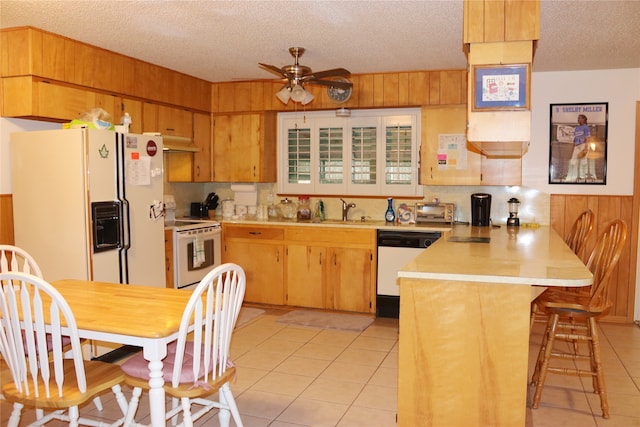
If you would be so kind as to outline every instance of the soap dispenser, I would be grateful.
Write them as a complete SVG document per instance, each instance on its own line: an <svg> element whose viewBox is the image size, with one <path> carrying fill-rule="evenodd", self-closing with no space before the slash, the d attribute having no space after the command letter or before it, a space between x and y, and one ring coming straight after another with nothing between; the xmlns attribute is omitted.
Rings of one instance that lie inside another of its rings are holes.
<svg viewBox="0 0 640 427"><path fill-rule="evenodd" d="M387 223L391 223L395 222L396 215L395 214L393 207L393 200L392 198L388 198L388 205L387 209L385 213L385 220Z"/></svg>

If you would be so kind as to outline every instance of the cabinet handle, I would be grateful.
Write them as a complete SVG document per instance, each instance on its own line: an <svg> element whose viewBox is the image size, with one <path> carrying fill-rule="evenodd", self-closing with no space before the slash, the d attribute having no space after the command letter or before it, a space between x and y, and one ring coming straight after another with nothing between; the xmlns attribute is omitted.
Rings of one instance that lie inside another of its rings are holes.
<svg viewBox="0 0 640 427"><path fill-rule="evenodd" d="M173 128L166 128L167 131L175 131L175 129Z"/></svg>
<svg viewBox="0 0 640 427"><path fill-rule="evenodd" d="M333 259L334 266L337 265L337 256L334 252Z"/></svg>
<svg viewBox="0 0 640 427"><path fill-rule="evenodd" d="M200 177L198 176L200 176L200 169L199 164L196 168L196 176Z"/></svg>
<svg viewBox="0 0 640 427"><path fill-rule="evenodd" d="M433 168L431 165L430 170L430 174L432 180L433 178Z"/></svg>
<svg viewBox="0 0 640 427"><path fill-rule="evenodd" d="M276 253L276 260L279 264L280 260L280 257L279 250L277 250Z"/></svg>
<svg viewBox="0 0 640 427"><path fill-rule="evenodd" d="M261 235L261 232L257 231L250 231L249 234L252 235Z"/></svg>
<svg viewBox="0 0 640 427"><path fill-rule="evenodd" d="M320 253L319 256L319 264L322 265L322 253Z"/></svg>

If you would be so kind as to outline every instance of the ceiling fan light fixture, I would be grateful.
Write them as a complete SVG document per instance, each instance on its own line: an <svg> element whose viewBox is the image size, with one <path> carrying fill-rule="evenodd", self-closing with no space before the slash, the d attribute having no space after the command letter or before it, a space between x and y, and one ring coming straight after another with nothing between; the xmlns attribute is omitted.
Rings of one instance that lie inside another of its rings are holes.
<svg viewBox="0 0 640 427"><path fill-rule="evenodd" d="M310 92L306 90L305 89L305 93L306 93L304 98L301 102L302 105L306 105L311 102L314 98L314 95Z"/></svg>
<svg viewBox="0 0 640 427"><path fill-rule="evenodd" d="M291 90L291 99L296 102L302 102L305 98L307 93L303 87L299 84L295 84Z"/></svg>
<svg viewBox="0 0 640 427"><path fill-rule="evenodd" d="M287 104L289 100L291 97L291 91L289 87L285 85L286 86L283 86L281 90L280 90L276 93L276 97L284 104Z"/></svg>

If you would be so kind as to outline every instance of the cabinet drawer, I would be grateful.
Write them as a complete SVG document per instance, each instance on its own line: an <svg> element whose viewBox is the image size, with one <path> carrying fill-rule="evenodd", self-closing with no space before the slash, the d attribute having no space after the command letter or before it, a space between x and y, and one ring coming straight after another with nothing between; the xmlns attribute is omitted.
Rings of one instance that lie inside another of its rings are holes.
<svg viewBox="0 0 640 427"><path fill-rule="evenodd" d="M274 227L233 225L223 225L224 239L235 238L251 239L272 240L282 240L284 237L284 232L282 228Z"/></svg>
<svg viewBox="0 0 640 427"><path fill-rule="evenodd" d="M286 227L286 241L293 241L314 242L341 243L359 245L375 245L376 234L375 230L369 229L364 229L341 227L330 228L330 227L313 226L309 227Z"/></svg>

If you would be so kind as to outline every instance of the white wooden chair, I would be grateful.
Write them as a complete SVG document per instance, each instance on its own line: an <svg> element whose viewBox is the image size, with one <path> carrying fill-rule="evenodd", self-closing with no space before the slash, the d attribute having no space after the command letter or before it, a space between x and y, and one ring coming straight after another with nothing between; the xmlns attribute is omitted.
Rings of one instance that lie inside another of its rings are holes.
<svg viewBox="0 0 640 427"><path fill-rule="evenodd" d="M43 277L40 269L33 257L24 250L18 247L11 245L0 245L0 272L4 273L13 271L14 272L18 271L33 274L33 275L41 278Z"/></svg>
<svg viewBox="0 0 640 427"><path fill-rule="evenodd" d="M79 405L91 399L100 393L111 388L123 413L127 412L127 403L119 384L125 379L119 366L97 361L83 361L76 322L70 307L56 289L41 278L22 272L0 273L1 291L0 296L0 351L9 368L12 381L5 384L2 389L5 400L13 403L13 410L8 423L8 427L18 427L23 407L27 406L51 411L40 417L33 425L42 425L54 419L66 421L73 427L80 425L105 426L105 422L79 417ZM71 358L64 358L62 336L68 336ZM123 422L123 417L110 425L119 427Z"/></svg>
<svg viewBox="0 0 640 427"><path fill-rule="evenodd" d="M231 414L237 427L243 426L229 383L235 376L235 367L228 358L231 339L235 324L243 301L246 284L245 274L242 268L236 264L228 263L215 268L207 274L193 291L192 295L184 310L177 342L169 348L167 357L163 361L164 388L166 393L172 396L172 407L165 415L167 420L172 419L175 424L181 411L183 415L180 426L191 427L195 421L214 408L220 409L218 415L221 427L229 426ZM136 412L142 389L148 390L149 371L147 362L140 353L127 360L121 367L126 374L125 382L134 388L124 426L131 425ZM200 405L197 412L192 413L191 408L192 404ZM218 391L218 400L212 400L212 395Z"/></svg>
<svg viewBox="0 0 640 427"><path fill-rule="evenodd" d="M28 252L21 248L13 245L0 245L0 273L13 272L23 272L32 274L42 279L43 277L41 270L34 258ZM98 396L93 400L96 407L99 411L103 410L102 402ZM69 337L62 336L62 346L66 348L70 342ZM41 418L43 413L41 409L36 409L37 413L37 418ZM0 388L5 382L4 380L0 382ZM3 398L1 391L0 398ZM49 350L52 348L49 344Z"/></svg>

